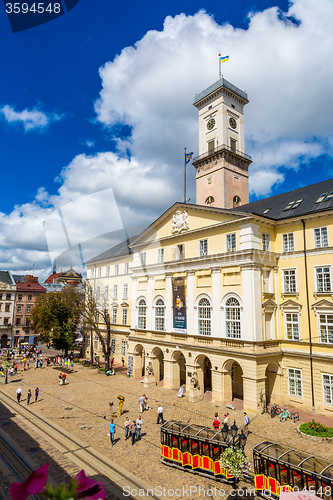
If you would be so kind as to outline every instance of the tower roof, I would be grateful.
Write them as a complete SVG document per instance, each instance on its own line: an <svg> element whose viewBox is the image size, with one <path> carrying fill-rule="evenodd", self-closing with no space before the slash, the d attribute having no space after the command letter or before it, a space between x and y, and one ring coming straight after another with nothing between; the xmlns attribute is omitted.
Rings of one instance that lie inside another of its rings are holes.
<svg viewBox="0 0 333 500"><path fill-rule="evenodd" d="M231 92L243 100L247 103L249 102L247 93L231 83L222 77L221 79L214 83L204 90L199 93L195 95L193 104L196 105L205 98L211 94L223 88Z"/></svg>

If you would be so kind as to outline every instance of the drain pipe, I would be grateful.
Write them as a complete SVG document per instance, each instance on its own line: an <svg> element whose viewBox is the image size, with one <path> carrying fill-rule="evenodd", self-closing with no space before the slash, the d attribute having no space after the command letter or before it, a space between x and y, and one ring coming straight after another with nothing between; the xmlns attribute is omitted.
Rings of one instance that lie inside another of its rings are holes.
<svg viewBox="0 0 333 500"><path fill-rule="evenodd" d="M305 277L306 293L307 311L308 323L309 335L309 339L310 369L311 387L312 399L312 405L313 413L315 413L314 387L313 366L312 335L310 315L309 292L308 278L307 259L306 241L305 226L305 222L303 219L301 220L303 227L303 233L304 255L304 261Z"/></svg>

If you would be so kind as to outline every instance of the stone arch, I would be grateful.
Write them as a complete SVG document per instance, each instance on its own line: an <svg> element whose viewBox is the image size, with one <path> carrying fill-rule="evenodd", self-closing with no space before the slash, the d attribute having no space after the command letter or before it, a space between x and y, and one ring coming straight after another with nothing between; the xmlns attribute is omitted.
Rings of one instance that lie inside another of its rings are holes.
<svg viewBox="0 0 333 500"><path fill-rule="evenodd" d="M195 360L194 368L197 373L200 388L202 393L211 392L213 388L212 385L212 364L210 358L204 354L200 354Z"/></svg>
<svg viewBox="0 0 333 500"><path fill-rule="evenodd" d="M145 367L145 351L144 347L140 344L137 344L134 349L133 352L133 376L136 378L141 377L144 375Z"/></svg>
<svg viewBox="0 0 333 500"><path fill-rule="evenodd" d="M171 359L174 361L173 365L173 369L172 378L174 382L173 385L176 387L180 387L186 384L186 359L183 353L179 350L176 350L172 355Z"/></svg>
<svg viewBox="0 0 333 500"><path fill-rule="evenodd" d="M236 361L232 359L228 359L224 364L222 368L223 374L223 394L224 402L233 401L235 400L243 402L243 369L241 365Z"/></svg>
<svg viewBox="0 0 333 500"><path fill-rule="evenodd" d="M158 347L154 347L151 354L154 373L156 382L161 382L164 378L164 355L162 350Z"/></svg>
<svg viewBox="0 0 333 500"><path fill-rule="evenodd" d="M282 371L280 364L276 361L272 361L266 366L265 375L265 396L267 405L274 401L273 400L279 401L281 397L281 390L280 383Z"/></svg>

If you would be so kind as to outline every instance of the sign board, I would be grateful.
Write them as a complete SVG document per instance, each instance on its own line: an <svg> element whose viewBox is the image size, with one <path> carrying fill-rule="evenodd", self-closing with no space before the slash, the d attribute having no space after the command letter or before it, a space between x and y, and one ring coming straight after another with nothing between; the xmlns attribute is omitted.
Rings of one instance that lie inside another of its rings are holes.
<svg viewBox="0 0 333 500"><path fill-rule="evenodd" d="M172 278L173 300L173 332L180 333L186 333L186 310L185 287L185 278Z"/></svg>

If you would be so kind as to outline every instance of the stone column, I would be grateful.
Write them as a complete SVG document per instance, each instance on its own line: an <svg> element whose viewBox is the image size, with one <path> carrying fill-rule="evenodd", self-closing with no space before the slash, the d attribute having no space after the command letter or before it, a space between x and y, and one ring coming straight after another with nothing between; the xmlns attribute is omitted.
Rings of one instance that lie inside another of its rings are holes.
<svg viewBox="0 0 333 500"><path fill-rule="evenodd" d="M220 307L221 297L221 277L220 268L213 268L212 271L212 304L213 308L212 315L212 336L220 338L222 336L221 327L221 311Z"/></svg>
<svg viewBox="0 0 333 500"><path fill-rule="evenodd" d="M163 387L171 389L175 389L179 388L179 377L178 372L179 370L177 361L172 359L165 359L164 357L164 383Z"/></svg>
<svg viewBox="0 0 333 500"><path fill-rule="evenodd" d="M153 276L148 276L148 281L147 302L147 330L151 330L156 328L155 327L153 315L153 286L154 282L153 280Z"/></svg>
<svg viewBox="0 0 333 500"><path fill-rule="evenodd" d="M199 367L193 365L189 365L187 361L186 368L186 395L189 402L195 403L202 400L203 386L203 376L202 371ZM199 382L199 386L194 388L192 385L191 380L194 374L196 374L196 378ZM198 373L198 368L200 369Z"/></svg>
<svg viewBox="0 0 333 500"><path fill-rule="evenodd" d="M222 375L221 379L222 389L222 402L223 404L232 403L232 385L231 370L229 371L225 370L220 374Z"/></svg>
<svg viewBox="0 0 333 500"><path fill-rule="evenodd" d="M212 380L212 400L217 403L222 403L223 401L223 373L221 369L215 370L215 366L212 366L211 374Z"/></svg>
<svg viewBox="0 0 333 500"><path fill-rule="evenodd" d="M262 325L261 294L261 270L259 265L251 264L241 265L242 277L242 290L243 310L241 315L242 319L241 325L242 339L252 341L262 341L263 339Z"/></svg>
<svg viewBox="0 0 333 500"><path fill-rule="evenodd" d="M131 328L134 329L137 327L137 311L136 307L137 297L137 280L136 276L134 279L132 276L132 295L131 314Z"/></svg>
<svg viewBox="0 0 333 500"><path fill-rule="evenodd" d="M253 378L247 377L243 375L243 395L244 393L243 399L244 411L248 411L257 413L261 407L260 398L260 391L265 394L265 377L259 378Z"/></svg>

